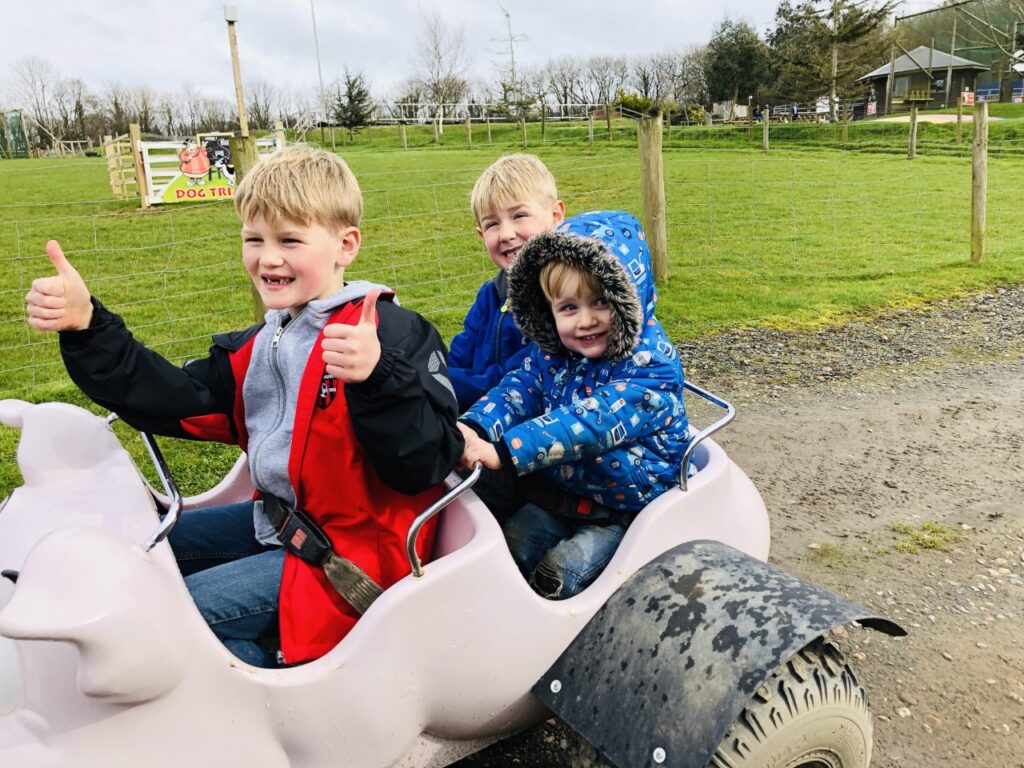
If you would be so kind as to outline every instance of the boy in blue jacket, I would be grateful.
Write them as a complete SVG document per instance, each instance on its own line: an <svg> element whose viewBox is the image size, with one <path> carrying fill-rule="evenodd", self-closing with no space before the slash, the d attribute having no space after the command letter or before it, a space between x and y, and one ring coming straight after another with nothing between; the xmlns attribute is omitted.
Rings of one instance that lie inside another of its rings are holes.
<svg viewBox="0 0 1024 768"><path fill-rule="evenodd" d="M647 245L639 222L629 213L602 211L571 217L556 231L538 234L522 249L509 274L509 298L516 322L533 344L521 364L461 417L459 425L467 442L462 461L468 467L479 460L491 471L480 495L488 505L518 507L503 528L515 561L539 595L560 600L578 593L594 580L609 561L634 516L652 500L678 483L688 426L683 397L683 372L679 356L654 315L657 300ZM564 495L579 497L579 503L547 505L537 500L537 486L545 481Z"/></svg>
<svg viewBox="0 0 1024 768"><path fill-rule="evenodd" d="M457 396L460 412L465 410L502 379L503 374L515 369L526 355L528 343L508 312L507 289L507 273L523 245L532 235L551 229L564 219L564 204L558 199L555 178L536 156L518 153L501 157L483 172L475 184L471 194L471 204L478 223L477 232L484 241L489 256L499 270L495 277L481 286L464 322L464 329L452 339L448 361L449 375Z"/></svg>

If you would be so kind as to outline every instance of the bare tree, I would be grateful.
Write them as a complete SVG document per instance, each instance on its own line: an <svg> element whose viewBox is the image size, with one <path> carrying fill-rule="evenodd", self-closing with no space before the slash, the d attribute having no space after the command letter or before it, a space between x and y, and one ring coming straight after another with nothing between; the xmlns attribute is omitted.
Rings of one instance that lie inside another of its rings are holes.
<svg viewBox="0 0 1024 768"><path fill-rule="evenodd" d="M53 89L53 97L52 101L55 117L55 128L53 132L61 138L86 139L86 117L87 111L93 104L84 82L77 79L62 79L57 81Z"/></svg>
<svg viewBox="0 0 1024 768"><path fill-rule="evenodd" d="M165 92L158 95L156 111L159 131L166 136L176 136L179 132L179 128L182 122L180 104L173 94Z"/></svg>
<svg viewBox="0 0 1024 768"><path fill-rule="evenodd" d="M659 73L654 56L645 56L632 59L630 66L630 77L629 84L640 96L653 102L657 100L660 89L659 82Z"/></svg>
<svg viewBox="0 0 1024 768"><path fill-rule="evenodd" d="M249 122L252 127L269 130L272 126L277 98L276 88L266 80L260 79L252 79L245 84L245 93L247 101L247 113Z"/></svg>
<svg viewBox="0 0 1024 768"><path fill-rule="evenodd" d="M30 56L19 58L10 66L14 77L14 96L39 130L35 133L37 146L51 147L60 128L53 102L54 91L60 78L58 72L48 60L37 57Z"/></svg>
<svg viewBox="0 0 1024 768"><path fill-rule="evenodd" d="M656 103L662 103L673 100L677 81L681 74L681 57L677 54L669 52L664 52L653 55L652 60L654 72L655 93L653 97Z"/></svg>
<svg viewBox="0 0 1024 768"><path fill-rule="evenodd" d="M544 69L550 91L554 96L559 105L566 105L584 102L583 88L584 73L582 63L571 57L563 57L556 60L548 62Z"/></svg>
<svg viewBox="0 0 1024 768"><path fill-rule="evenodd" d="M608 104L614 100L619 90L627 84L629 73L629 66L626 58L618 57L599 56L588 59L585 64L587 100L592 103Z"/></svg>
<svg viewBox="0 0 1024 768"><path fill-rule="evenodd" d="M187 135L193 135L199 132L202 118L202 97L191 83L185 83L182 88L179 99L180 109L180 122L178 126L180 133Z"/></svg>
<svg viewBox="0 0 1024 768"><path fill-rule="evenodd" d="M429 11L423 15L423 27L417 47L420 70L419 76L427 97L437 105L437 116L443 129L445 106L459 101L466 96L468 89L465 73L469 64L465 43L464 27L448 27L436 11Z"/></svg>
<svg viewBox="0 0 1024 768"><path fill-rule="evenodd" d="M402 83L394 98L392 107L393 117L401 121L416 121L420 116L420 106L425 97L425 86L419 78L413 77Z"/></svg>
<svg viewBox="0 0 1024 768"><path fill-rule="evenodd" d="M129 114L129 90L118 82L111 82L106 85L100 97L102 108L113 134L124 134L128 133L130 123L134 121Z"/></svg>
<svg viewBox="0 0 1024 768"><path fill-rule="evenodd" d="M142 133L151 133L155 131L156 103L157 98L154 92L146 85L134 85L127 88L125 92L125 110L130 121L138 124Z"/></svg>

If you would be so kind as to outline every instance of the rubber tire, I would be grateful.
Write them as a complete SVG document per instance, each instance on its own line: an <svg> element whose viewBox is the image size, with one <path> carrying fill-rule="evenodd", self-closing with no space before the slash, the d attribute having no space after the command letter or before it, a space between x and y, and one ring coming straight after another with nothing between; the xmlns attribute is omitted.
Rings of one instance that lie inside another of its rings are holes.
<svg viewBox="0 0 1024 768"><path fill-rule="evenodd" d="M868 768L872 749L873 726L865 692L835 646L819 639L804 648L776 670L755 693L751 700L726 734L708 768Z"/></svg>
<svg viewBox="0 0 1024 768"><path fill-rule="evenodd" d="M836 646L818 639L793 656L768 677L727 732L707 768L868 768L872 749L873 726L865 692ZM594 747L576 733L570 759L570 768L616 768L613 764L603 759Z"/></svg>

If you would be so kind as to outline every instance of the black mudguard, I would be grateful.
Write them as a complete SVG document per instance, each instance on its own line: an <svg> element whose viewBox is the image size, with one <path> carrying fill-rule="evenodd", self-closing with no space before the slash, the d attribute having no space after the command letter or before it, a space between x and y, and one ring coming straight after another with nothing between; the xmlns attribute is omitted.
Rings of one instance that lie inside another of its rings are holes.
<svg viewBox="0 0 1024 768"><path fill-rule="evenodd" d="M907 634L901 627L861 606L813 586L719 542L697 541L678 545L644 566L609 599L534 688L532 692L619 768L666 765L681 768L704 768L757 687L781 664L827 630L853 620L893 636Z"/></svg>

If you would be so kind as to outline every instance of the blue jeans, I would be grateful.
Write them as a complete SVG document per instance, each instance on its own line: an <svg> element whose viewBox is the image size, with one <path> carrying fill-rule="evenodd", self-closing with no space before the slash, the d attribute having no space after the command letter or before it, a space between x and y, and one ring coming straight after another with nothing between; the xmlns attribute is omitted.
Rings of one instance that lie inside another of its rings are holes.
<svg viewBox="0 0 1024 768"><path fill-rule="evenodd" d="M216 635L233 654L246 663L261 667L277 667L276 655L265 646L272 646L278 633L278 598L284 559L284 548L265 546L256 540L253 519L253 501L193 510L183 513L168 539L189 590L201 614Z"/></svg>
<svg viewBox="0 0 1024 768"><path fill-rule="evenodd" d="M625 533L626 527L618 522L596 525L584 520L556 516L533 504L528 503L520 508L504 525L504 534L515 562L535 591L547 599L564 599L582 592L603 570L613 555Z"/></svg>

